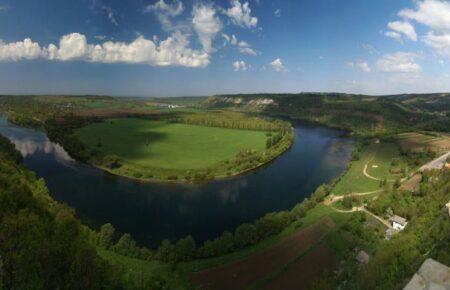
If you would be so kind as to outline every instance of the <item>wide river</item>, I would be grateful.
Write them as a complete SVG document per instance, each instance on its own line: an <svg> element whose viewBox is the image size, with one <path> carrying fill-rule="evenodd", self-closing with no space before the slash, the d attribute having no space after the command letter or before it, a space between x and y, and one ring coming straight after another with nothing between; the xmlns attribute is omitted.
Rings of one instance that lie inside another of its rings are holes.
<svg viewBox="0 0 450 290"><path fill-rule="evenodd" d="M352 147L352 141L344 136L344 132L323 127L295 123L295 140L292 148L270 164L254 172L233 179L215 181L205 184L160 184L140 183L107 174L98 169L71 159L61 146L49 141L45 133L12 125L4 117L0 119L0 133L11 140L24 157L24 164L40 178L44 178L52 196L59 202L67 203L74 208L83 222L95 228L110 221L121 233L130 233L140 243L154 248L164 239L176 240L191 233L198 243L217 236L225 230L232 230L239 224L252 221L271 211L289 209L312 193L318 186L331 180L343 172L348 162Z"/></svg>

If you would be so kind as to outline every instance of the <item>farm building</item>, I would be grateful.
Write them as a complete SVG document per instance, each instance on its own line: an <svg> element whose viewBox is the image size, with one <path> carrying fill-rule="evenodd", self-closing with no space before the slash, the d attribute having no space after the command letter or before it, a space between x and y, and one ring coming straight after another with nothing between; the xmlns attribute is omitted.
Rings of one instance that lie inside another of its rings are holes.
<svg viewBox="0 0 450 290"><path fill-rule="evenodd" d="M420 268L414 275L410 281L404 288L404 290L409 290L442 289L450 289L450 268L432 259L427 259L421 266Z"/></svg>
<svg viewBox="0 0 450 290"><path fill-rule="evenodd" d="M405 218L395 215L393 215L389 220L392 224L393 229L399 231L403 230L406 226L407 225L407 221Z"/></svg>

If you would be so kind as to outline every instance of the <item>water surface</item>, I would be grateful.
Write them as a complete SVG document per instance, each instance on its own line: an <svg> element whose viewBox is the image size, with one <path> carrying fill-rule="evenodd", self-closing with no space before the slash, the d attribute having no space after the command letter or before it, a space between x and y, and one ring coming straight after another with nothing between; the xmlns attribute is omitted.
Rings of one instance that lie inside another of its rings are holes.
<svg viewBox="0 0 450 290"><path fill-rule="evenodd" d="M121 232L131 233L134 238L142 244L155 247L165 238L173 240L192 234L198 242L218 236L225 230L232 230L241 223L253 221L268 212L289 209L309 195L321 184L328 182L344 171L351 152L352 143L350 139L343 136L343 132L323 127L301 124L294 124L295 138L292 148L270 164L254 172L228 180L220 180L205 184L152 184L136 182L113 176L93 167L73 160L60 145L50 142L45 133L12 125L4 118L0 118L0 133L12 141L24 157L25 165L45 180L52 196L58 201L66 203L76 209L77 213L84 223L94 227L110 222Z"/></svg>

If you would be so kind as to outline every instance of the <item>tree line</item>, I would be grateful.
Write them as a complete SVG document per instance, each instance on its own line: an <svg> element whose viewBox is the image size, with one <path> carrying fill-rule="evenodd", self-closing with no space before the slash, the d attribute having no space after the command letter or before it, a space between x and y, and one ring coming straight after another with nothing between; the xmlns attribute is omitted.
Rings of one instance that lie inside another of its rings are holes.
<svg viewBox="0 0 450 290"><path fill-rule="evenodd" d="M240 225L233 231L225 231L218 237L212 240L208 240L200 244L196 243L195 239L190 235L173 242L169 240L163 240L157 249L151 250L145 247L139 247L128 233L120 235L111 224L104 224L98 232L90 230L90 239L95 245L115 252L122 255L145 260L158 260L169 263L176 263L190 261L197 259L216 257L224 255L243 248L251 246L271 236L278 234L294 222L298 222L306 215L309 210L313 208L319 203L331 192L331 185L321 185L309 198L298 204L291 210L269 213L258 219L253 223L245 223Z"/></svg>

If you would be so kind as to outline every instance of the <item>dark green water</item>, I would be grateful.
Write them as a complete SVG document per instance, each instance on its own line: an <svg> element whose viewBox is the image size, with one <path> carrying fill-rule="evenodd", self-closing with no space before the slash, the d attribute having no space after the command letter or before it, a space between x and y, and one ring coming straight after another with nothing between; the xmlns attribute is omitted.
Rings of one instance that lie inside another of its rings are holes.
<svg viewBox="0 0 450 290"><path fill-rule="evenodd" d="M64 202L75 208L82 221L95 227L110 221L120 232L129 233L140 243L153 247L157 246L161 240L166 238L174 240L192 233L197 242L218 236L225 230L232 230L241 223L253 221L268 212L289 209L309 195L321 184L328 182L344 171L353 145L351 140L343 136L343 132L318 126L295 124L295 140L292 148L269 165L255 172L236 178L197 185L187 184L143 184L112 176L88 165L72 160L61 146L49 141L44 133L15 126L7 122L6 118L0 118L0 133L10 139L22 153L25 165L40 177L44 178L53 197L60 202Z"/></svg>

